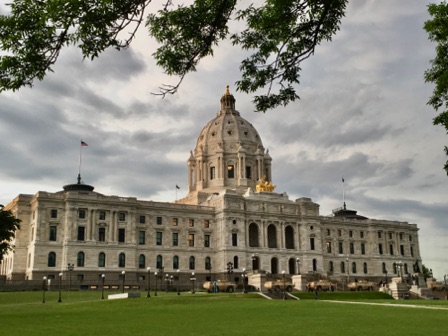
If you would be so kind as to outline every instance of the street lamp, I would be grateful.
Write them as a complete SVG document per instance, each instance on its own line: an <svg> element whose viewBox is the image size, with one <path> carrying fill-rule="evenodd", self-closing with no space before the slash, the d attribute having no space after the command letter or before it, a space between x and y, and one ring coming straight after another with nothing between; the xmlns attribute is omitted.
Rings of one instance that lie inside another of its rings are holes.
<svg viewBox="0 0 448 336"><path fill-rule="evenodd" d="M72 264L68 263L67 268L67 269L69 273L69 286L68 291L70 291L71 287L71 273L73 272L74 268L74 264Z"/></svg>
<svg viewBox="0 0 448 336"><path fill-rule="evenodd" d="M445 299L448 300L447 287L447 280L448 276L446 273L444 276L445 292Z"/></svg>
<svg viewBox="0 0 448 336"><path fill-rule="evenodd" d="M254 272L258 269L257 264L256 265L257 258L255 254L252 254L252 258L251 256L252 262L252 268Z"/></svg>
<svg viewBox="0 0 448 336"><path fill-rule="evenodd" d="M168 293L168 285L170 280L168 272L167 274L166 272L165 277L166 289L166 293Z"/></svg>
<svg viewBox="0 0 448 336"><path fill-rule="evenodd" d="M179 285L180 281L180 271L179 269L175 272L177 272L177 295L180 295Z"/></svg>
<svg viewBox="0 0 448 336"><path fill-rule="evenodd" d="M286 289L285 276L285 272L283 269L282 273L283 287L283 300L286 300Z"/></svg>
<svg viewBox="0 0 448 336"><path fill-rule="evenodd" d="M169 281L170 279L169 284L170 290L172 290L173 283L174 279L173 275L171 275Z"/></svg>
<svg viewBox="0 0 448 336"><path fill-rule="evenodd" d="M228 262L227 265L228 280L230 281L230 274L234 272L233 271L234 267L232 262Z"/></svg>
<svg viewBox="0 0 448 336"><path fill-rule="evenodd" d="M196 279L195 277L195 273L193 272L192 271L190 279L192 282L192 288L191 293L194 294L195 294L195 288L194 283Z"/></svg>
<svg viewBox="0 0 448 336"><path fill-rule="evenodd" d="M297 274L300 275L300 258L297 257L296 259L297 267Z"/></svg>
<svg viewBox="0 0 448 336"><path fill-rule="evenodd" d="M105 278L105 274L101 274L102 282L102 292L101 299L104 299L104 290Z"/></svg>
<svg viewBox="0 0 448 336"><path fill-rule="evenodd" d="M150 292L150 280L151 268L149 267L147 267L148 275L148 283L147 296L148 298L151 297Z"/></svg>
<svg viewBox="0 0 448 336"><path fill-rule="evenodd" d="M42 303L45 303L45 294L46 288L47 278L45 275L43 278L42 288L43 292L43 296Z"/></svg>
<svg viewBox="0 0 448 336"><path fill-rule="evenodd" d="M59 274L59 293L58 302L62 302L61 293L62 278L63 274L61 271Z"/></svg>
<svg viewBox="0 0 448 336"><path fill-rule="evenodd" d="M241 276L242 274L243 289L243 293L247 294L245 293L247 293L245 285L245 280L246 276L247 276L245 272L247 270L244 268L243 267L242 272Z"/></svg>
<svg viewBox="0 0 448 336"><path fill-rule="evenodd" d="M155 276L155 280L156 282L155 287L155 291L154 296L158 296L157 293L158 276L158 274L157 270L154 274Z"/></svg>
<svg viewBox="0 0 448 336"><path fill-rule="evenodd" d="M349 259L347 256L346 260L347 272L347 287L348 289L349 279L350 272L349 267Z"/></svg>
<svg viewBox="0 0 448 336"><path fill-rule="evenodd" d="M123 271L121 272L122 282L122 293L124 293L125 289L125 271Z"/></svg>

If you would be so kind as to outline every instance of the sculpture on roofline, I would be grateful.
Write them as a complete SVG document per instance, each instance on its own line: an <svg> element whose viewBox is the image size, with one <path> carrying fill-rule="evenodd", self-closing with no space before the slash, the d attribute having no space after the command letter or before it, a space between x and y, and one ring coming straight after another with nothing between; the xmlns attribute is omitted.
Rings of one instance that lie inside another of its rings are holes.
<svg viewBox="0 0 448 336"><path fill-rule="evenodd" d="M271 182L272 181L267 181L265 177L261 178L260 178L257 185L256 186L256 191L259 192L261 191L266 192L273 192L276 186L276 185Z"/></svg>

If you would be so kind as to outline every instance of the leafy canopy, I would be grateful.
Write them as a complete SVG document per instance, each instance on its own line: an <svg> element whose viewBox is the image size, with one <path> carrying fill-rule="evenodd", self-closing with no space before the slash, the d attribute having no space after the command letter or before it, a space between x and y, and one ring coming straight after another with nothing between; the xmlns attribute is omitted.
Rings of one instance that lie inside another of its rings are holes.
<svg viewBox="0 0 448 336"><path fill-rule="evenodd" d="M175 5L173 0L165 0L159 11L147 15L146 22L149 33L160 44L153 54L157 63L167 74L177 76L180 80L174 85L161 85L159 95L174 94L188 72L196 71L200 59L213 54L213 48L225 39L230 39L233 45L247 51L250 55L240 62L241 78L236 82L237 90L250 94L264 88L264 94L253 96L256 109L263 112L280 105L286 105L299 97L294 86L299 83L300 64L314 53L315 47L324 40L330 40L337 31L345 11L347 0L273 0L257 1L245 8L237 8L244 1L230 0L195 0L189 5ZM80 48L84 57L93 59L106 49L112 47L119 49L128 47L145 17L144 12L152 0L15 0L10 4L11 14L0 16L0 49L7 53L0 57L0 90L17 90L24 86L32 86L34 79L42 80L55 63L62 48L73 44ZM235 20L243 24L241 31L230 33L228 24ZM126 39L120 39L126 33Z"/></svg>
<svg viewBox="0 0 448 336"><path fill-rule="evenodd" d="M7 210L4 210L2 205L0 205L0 262L3 258L3 255L9 251L13 250L12 242L15 237L15 231L19 229L21 220L14 217L11 211Z"/></svg>
<svg viewBox="0 0 448 336"><path fill-rule="evenodd" d="M429 40L436 43L436 56L431 62L431 68L425 72L425 81L436 85L431 96L427 103L432 106L436 111L440 110L440 114L434 118L434 125L442 125L448 131L448 5L445 1L439 4L429 4L428 11L432 18L425 22L424 27L429 36ZM448 159L443 167L448 175ZM444 150L448 157L448 148L446 145Z"/></svg>

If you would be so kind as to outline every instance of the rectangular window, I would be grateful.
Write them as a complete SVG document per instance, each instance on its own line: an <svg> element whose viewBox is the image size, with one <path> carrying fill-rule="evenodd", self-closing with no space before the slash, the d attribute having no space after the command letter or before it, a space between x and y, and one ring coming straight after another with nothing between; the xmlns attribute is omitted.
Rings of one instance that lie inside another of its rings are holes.
<svg viewBox="0 0 448 336"><path fill-rule="evenodd" d="M404 255L404 245L400 245L400 253L403 257Z"/></svg>
<svg viewBox="0 0 448 336"><path fill-rule="evenodd" d="M343 242L339 242L338 244L338 248L339 254L343 254L344 253L343 250Z"/></svg>
<svg viewBox="0 0 448 336"><path fill-rule="evenodd" d="M98 239L100 242L104 242L105 240L106 233L106 229L104 227L100 227L98 231Z"/></svg>
<svg viewBox="0 0 448 336"><path fill-rule="evenodd" d="M234 165L228 165L227 168L227 177L230 178L234 178Z"/></svg>
<svg viewBox="0 0 448 336"><path fill-rule="evenodd" d="M252 179L251 168L250 166L246 166L246 179Z"/></svg>
<svg viewBox="0 0 448 336"><path fill-rule="evenodd" d="M146 217L144 215L140 215L139 218L139 222L140 224L144 224L146 221Z"/></svg>
<svg viewBox="0 0 448 336"><path fill-rule="evenodd" d="M139 231L139 245L145 245L145 241L146 241L145 237L145 233L147 232L144 231Z"/></svg>
<svg viewBox="0 0 448 336"><path fill-rule="evenodd" d="M378 238L382 238L382 232L380 231L378 231Z"/></svg>
<svg viewBox="0 0 448 336"><path fill-rule="evenodd" d="M178 218L173 218L172 221L172 225L174 226L178 226Z"/></svg>
<svg viewBox="0 0 448 336"><path fill-rule="evenodd" d="M125 212L119 212L118 215L118 220L121 221L125 221L126 217L126 216Z"/></svg>
<svg viewBox="0 0 448 336"><path fill-rule="evenodd" d="M49 234L49 240L52 241L56 241L57 239L57 227L55 226L50 226L49 229L50 229Z"/></svg>
<svg viewBox="0 0 448 336"><path fill-rule="evenodd" d="M172 245L174 246L178 246L178 234L177 232L173 232L172 235Z"/></svg>
<svg viewBox="0 0 448 336"><path fill-rule="evenodd" d="M389 232L389 239L392 239L393 235L392 236L392 232Z"/></svg>
<svg viewBox="0 0 448 336"><path fill-rule="evenodd" d="M411 257L414 257L413 247L411 245L410 250Z"/></svg>
<svg viewBox="0 0 448 336"><path fill-rule="evenodd" d="M194 247L194 234L188 234L188 246L190 247Z"/></svg>
<svg viewBox="0 0 448 336"><path fill-rule="evenodd" d="M349 230L349 237L353 237L353 231L351 230Z"/></svg>
<svg viewBox="0 0 448 336"><path fill-rule="evenodd" d="M157 217L156 220L156 224L158 225L162 225L162 217Z"/></svg>
<svg viewBox="0 0 448 336"><path fill-rule="evenodd" d="M77 240L79 241L84 241L85 239L85 227L81 226L79 227L78 228Z"/></svg>
<svg viewBox="0 0 448 336"><path fill-rule="evenodd" d="M189 227L194 227L194 219L189 219Z"/></svg>
<svg viewBox="0 0 448 336"><path fill-rule="evenodd" d="M209 220L204 220L204 226L205 228L209 228L210 224Z"/></svg>
<svg viewBox="0 0 448 336"><path fill-rule="evenodd" d="M210 247L210 235L204 235L204 247Z"/></svg>
<svg viewBox="0 0 448 336"><path fill-rule="evenodd" d="M403 240L403 233L400 233L399 235L399 239L402 240Z"/></svg>
<svg viewBox="0 0 448 336"><path fill-rule="evenodd" d="M79 209L78 212L78 218L83 219L87 218L86 217L86 211L83 209Z"/></svg>
<svg viewBox="0 0 448 336"><path fill-rule="evenodd" d="M99 220L105 220L106 218L106 212L104 211L99 211Z"/></svg>
<svg viewBox="0 0 448 336"><path fill-rule="evenodd" d="M389 248L390 255L394 255L393 245L391 244L390 243Z"/></svg>
<svg viewBox="0 0 448 336"><path fill-rule="evenodd" d="M237 233L232 233L232 246L237 246L237 241L238 241L237 237Z"/></svg>
<svg viewBox="0 0 448 336"><path fill-rule="evenodd" d="M364 231L360 231L360 238L364 238Z"/></svg>
<svg viewBox="0 0 448 336"><path fill-rule="evenodd" d="M332 252L331 249L331 242L327 242L326 245L326 247L327 253L331 253Z"/></svg>
<svg viewBox="0 0 448 336"><path fill-rule="evenodd" d="M55 219L56 217L57 219L57 209L52 209L51 212L51 218Z"/></svg>
<svg viewBox="0 0 448 336"><path fill-rule="evenodd" d="M118 242L120 243L124 243L125 241L125 229L123 228L119 228L118 231Z"/></svg>
<svg viewBox="0 0 448 336"><path fill-rule="evenodd" d="M351 241L349 245L350 249L350 254L354 254L355 253L354 250L354 243L352 242Z"/></svg>
<svg viewBox="0 0 448 336"><path fill-rule="evenodd" d="M364 255L365 255L365 244L363 243L361 243L361 254Z"/></svg>
<svg viewBox="0 0 448 336"><path fill-rule="evenodd" d="M330 229L326 229L326 235L329 236L331 235Z"/></svg>
<svg viewBox="0 0 448 336"><path fill-rule="evenodd" d="M210 167L210 179L212 180L216 178L216 176L215 167L211 166L213 167Z"/></svg>
<svg viewBox="0 0 448 336"><path fill-rule="evenodd" d="M310 238L310 250L315 250L315 240L312 236L312 238Z"/></svg>
<svg viewBox="0 0 448 336"><path fill-rule="evenodd" d="M381 256L383 253L383 247L381 243L379 244L378 245L378 251Z"/></svg>
<svg viewBox="0 0 448 336"><path fill-rule="evenodd" d="M409 235L409 241L412 241L412 235Z"/></svg>
<svg viewBox="0 0 448 336"><path fill-rule="evenodd" d="M160 245L158 246L162 245L162 232L156 232L156 245Z"/></svg>
<svg viewBox="0 0 448 336"><path fill-rule="evenodd" d="M338 236L342 236L342 232L339 228L338 231Z"/></svg>

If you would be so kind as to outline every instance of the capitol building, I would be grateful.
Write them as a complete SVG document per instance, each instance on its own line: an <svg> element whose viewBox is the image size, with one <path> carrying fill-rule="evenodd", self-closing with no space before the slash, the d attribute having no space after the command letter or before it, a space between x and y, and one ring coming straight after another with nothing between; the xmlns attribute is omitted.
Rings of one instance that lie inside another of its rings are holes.
<svg viewBox="0 0 448 336"><path fill-rule="evenodd" d="M330 216L320 215L318 203L307 197L290 200L287 194L276 189L272 168L274 162L255 127L236 110L234 97L227 89L221 98L219 111L203 128L187 160L188 192L184 197L174 202L157 202L128 197L105 195L95 191L93 186L82 183L80 176L77 183L65 185L59 192L39 191L33 195L20 194L5 207L22 221L20 230L16 233L14 253L7 254L0 265L0 275L7 280L20 280L57 279L62 271L65 281L69 275L71 286L85 288L99 285L103 274L107 284L120 284L120 275L125 274L128 285L145 289L147 280L155 281L155 274L174 276L187 285L193 272L199 288L205 280L229 278L240 284L245 274L268 274L271 278L284 273L289 277L300 274L309 280L318 278L329 279L339 284L357 280L369 280L377 282L397 275L401 267L402 277L409 277L415 268L421 267L418 226L404 221L393 221L367 218L348 208L345 203Z"/></svg>

